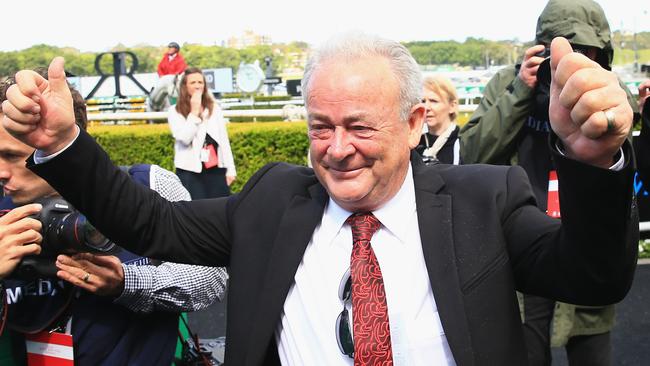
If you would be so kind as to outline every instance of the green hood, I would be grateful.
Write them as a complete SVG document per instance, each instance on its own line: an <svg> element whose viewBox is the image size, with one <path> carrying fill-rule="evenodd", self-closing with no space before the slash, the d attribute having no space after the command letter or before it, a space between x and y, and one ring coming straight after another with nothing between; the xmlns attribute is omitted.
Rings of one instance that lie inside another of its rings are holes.
<svg viewBox="0 0 650 366"><path fill-rule="evenodd" d="M596 61L604 67L610 69L613 56L613 51L610 28L604 12L600 5L590 0L550 0L542 12L538 19L536 33L536 42L550 45L553 38L561 36L567 38L571 44L595 47L599 49Z"/></svg>

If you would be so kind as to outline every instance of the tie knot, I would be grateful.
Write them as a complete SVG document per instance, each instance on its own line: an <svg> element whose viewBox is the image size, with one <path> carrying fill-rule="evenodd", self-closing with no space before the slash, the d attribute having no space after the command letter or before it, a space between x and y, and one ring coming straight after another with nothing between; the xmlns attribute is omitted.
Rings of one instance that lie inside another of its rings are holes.
<svg viewBox="0 0 650 366"><path fill-rule="evenodd" d="M371 213L358 213L350 216L345 222L350 225L352 230L353 242L360 241L370 241L373 235L379 228L381 224L377 218Z"/></svg>

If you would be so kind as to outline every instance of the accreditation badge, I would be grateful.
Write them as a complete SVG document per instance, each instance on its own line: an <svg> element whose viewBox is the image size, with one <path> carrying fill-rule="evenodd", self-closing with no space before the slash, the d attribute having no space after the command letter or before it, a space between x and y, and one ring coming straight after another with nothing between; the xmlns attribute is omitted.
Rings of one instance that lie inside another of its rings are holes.
<svg viewBox="0 0 650 366"><path fill-rule="evenodd" d="M27 366L74 366L73 345L72 335L56 332L42 331L38 333L25 335L27 356Z"/></svg>
<svg viewBox="0 0 650 366"><path fill-rule="evenodd" d="M549 172L549 180L547 200L547 215L554 218L561 218L560 212L559 191L559 186L558 182L557 173L554 169Z"/></svg>

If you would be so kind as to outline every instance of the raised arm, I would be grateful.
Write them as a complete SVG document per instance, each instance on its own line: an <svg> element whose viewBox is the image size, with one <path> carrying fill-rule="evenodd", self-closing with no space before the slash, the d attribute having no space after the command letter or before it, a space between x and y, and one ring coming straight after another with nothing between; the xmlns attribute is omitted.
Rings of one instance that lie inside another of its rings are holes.
<svg viewBox="0 0 650 366"><path fill-rule="evenodd" d="M602 68L599 64L578 53L574 53L567 39L558 37L551 43L551 81L549 115L551 127L560 139L567 157L592 165L607 169L615 163L615 158L630 131L633 120L633 111L628 101L626 92L622 89L615 74Z"/></svg>
<svg viewBox="0 0 650 366"><path fill-rule="evenodd" d="M3 123L6 129L20 140L37 149L37 154L46 155L60 153L54 159L42 164L34 165L33 156L28 159L31 169L43 177L64 197L87 216L95 226L121 246L141 255L177 262L217 266L228 266L231 242L227 216L228 199L221 199L187 202L169 202L151 190L132 181L128 175L113 165L107 155L86 132L78 130L75 123L71 96L65 80L62 58L55 58L49 68L49 81L32 72L22 71L16 74L17 84L11 86L7 92L7 100L3 104L4 118Z"/></svg>

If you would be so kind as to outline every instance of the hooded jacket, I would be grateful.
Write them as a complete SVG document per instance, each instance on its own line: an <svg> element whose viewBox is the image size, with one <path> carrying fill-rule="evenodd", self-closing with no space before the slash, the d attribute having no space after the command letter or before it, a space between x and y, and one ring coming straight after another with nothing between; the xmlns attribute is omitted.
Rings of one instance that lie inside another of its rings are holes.
<svg viewBox="0 0 650 366"><path fill-rule="evenodd" d="M560 36L564 37L573 45L593 47L598 49L596 60L602 67L611 70L611 63L613 59L613 47L611 41L611 31L605 13L599 4L590 0L550 0L538 18L536 30L536 44L550 45L553 38Z"/></svg>

